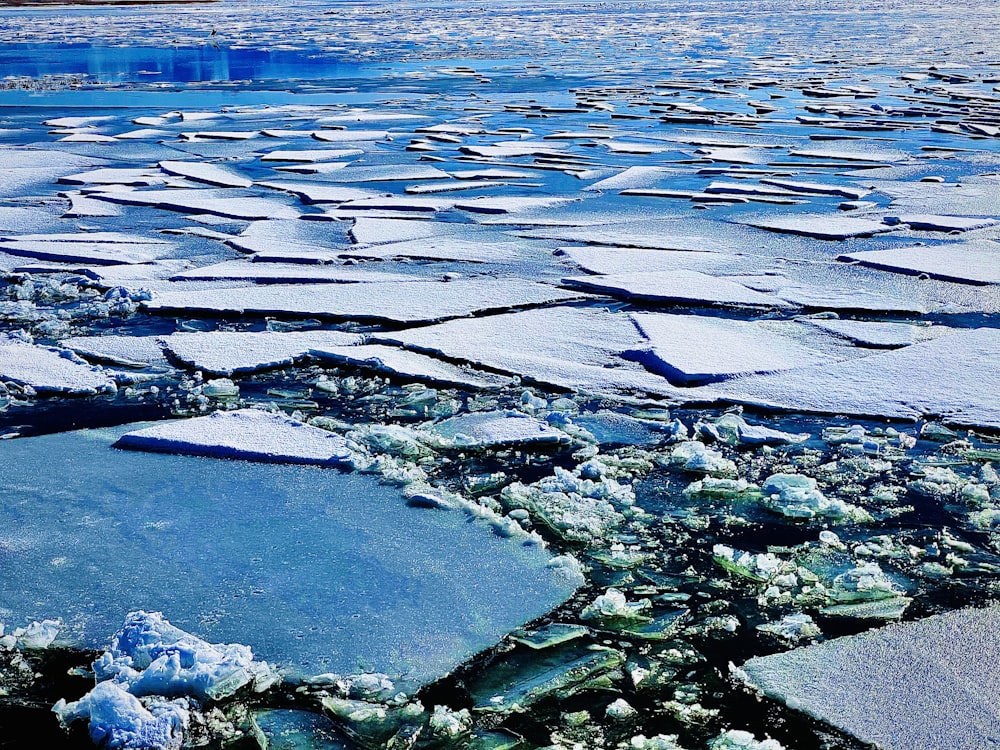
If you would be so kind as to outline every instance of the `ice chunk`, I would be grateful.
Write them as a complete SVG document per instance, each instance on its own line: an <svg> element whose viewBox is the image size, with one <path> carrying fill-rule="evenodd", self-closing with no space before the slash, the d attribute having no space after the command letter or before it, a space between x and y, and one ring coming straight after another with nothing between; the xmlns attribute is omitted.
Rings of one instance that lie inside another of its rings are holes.
<svg viewBox="0 0 1000 750"><path fill-rule="evenodd" d="M407 322L433 321L491 310L543 304L576 298L581 295L540 283L518 279L498 279L482 277L445 282L377 282L366 284L269 285L265 287L167 292L158 294L154 300L145 304L149 310L159 312L182 310L217 313L232 312L240 314L374 319Z"/></svg>
<svg viewBox="0 0 1000 750"><path fill-rule="evenodd" d="M0 378L27 386L40 394L51 395L93 395L114 390L114 385L102 368L87 366L66 350L34 345L10 335L0 335Z"/></svg>
<svg viewBox="0 0 1000 750"><path fill-rule="evenodd" d="M329 162L337 159L363 155L363 149L322 149L306 150L302 149L292 150L275 150L262 155L260 161L299 162L306 163Z"/></svg>
<svg viewBox="0 0 1000 750"><path fill-rule="evenodd" d="M282 415L253 409L246 409L232 412L216 412L208 416L167 422L125 434L115 443L116 447L139 450L273 462L347 466L352 454L343 438Z"/></svg>
<svg viewBox="0 0 1000 750"><path fill-rule="evenodd" d="M477 389L496 388L511 382L510 378L460 367L426 355L380 344L371 344L356 346L333 346L325 344L313 346L309 353L315 357L364 367L423 382Z"/></svg>
<svg viewBox="0 0 1000 750"><path fill-rule="evenodd" d="M209 163L193 161L168 161L159 162L160 169L171 175L184 177L195 182L199 182L222 187L237 188L246 188L251 186L253 182L231 170Z"/></svg>
<svg viewBox="0 0 1000 750"><path fill-rule="evenodd" d="M925 274L934 278L970 284L1000 284L1000 243L984 240L925 246L916 246L881 250L852 252L839 256L838 260L858 263L871 267L908 274Z"/></svg>
<svg viewBox="0 0 1000 750"><path fill-rule="evenodd" d="M872 192L863 188L827 183L820 183L780 178L761 178L760 182L765 185L770 185L796 192L839 196L854 200L859 200Z"/></svg>
<svg viewBox="0 0 1000 750"><path fill-rule="evenodd" d="M643 272L564 278L563 283L575 288L662 304L698 304L747 307L780 308L791 307L789 303L772 295L764 294L732 281L694 271L677 270L669 272Z"/></svg>
<svg viewBox="0 0 1000 750"><path fill-rule="evenodd" d="M259 186L294 194L307 204L333 203L338 204L373 197L378 195L374 190L346 187L318 182L272 180L259 182Z"/></svg>
<svg viewBox="0 0 1000 750"><path fill-rule="evenodd" d="M302 677L324 673L383 672L407 693L443 675L476 652L494 645L504 634L540 616L565 599L579 583L546 566L553 559L539 546L516 543L459 513L435 513L407 507L404 495L367 475L334 471L324 467L236 461L110 449L110 444L130 427L0 441L0 458L5 472L0 494L0 534L17 542L4 545L5 568L0 607L19 622L57 614L67 623L59 638L84 648L102 649L130 610L163 611L175 625L212 643L248 643L256 656Z"/></svg>
<svg viewBox="0 0 1000 750"><path fill-rule="evenodd" d="M455 260L481 262L509 261L531 252L537 253L537 248L529 243L506 235L498 234L481 233L469 237L444 235L362 247L346 249L341 252L341 256L385 259L399 257L440 260Z"/></svg>
<svg viewBox="0 0 1000 750"><path fill-rule="evenodd" d="M810 339L808 329L794 322L776 321L739 321L722 318L690 315L640 314L631 315L640 331L649 341L649 351L637 351L632 355L650 369L679 384L693 384L723 379L749 373L782 370L839 360L850 356L849 350L832 342L828 338Z"/></svg>
<svg viewBox="0 0 1000 750"><path fill-rule="evenodd" d="M1000 344L1000 330L986 328L947 332L933 340L914 344L905 348L838 363L814 366L789 372L746 377L717 386L716 393L722 397L742 402L823 413L865 416L883 416L912 419L924 415L943 415L951 423L1000 427L1000 410L991 394L1000 392L1000 362L995 354Z"/></svg>
<svg viewBox="0 0 1000 750"><path fill-rule="evenodd" d="M170 254L174 246L163 242L143 243L134 241L125 243L89 240L87 233L80 233L76 241L37 239L27 239L12 237L0 240L0 251L12 255L59 262L105 264L110 265L147 263Z"/></svg>
<svg viewBox="0 0 1000 750"><path fill-rule="evenodd" d="M135 611L128 614L122 627L112 639L111 647L93 664L98 683L110 680L123 687L134 696L192 697L199 701L218 700L231 697L244 688L259 692L265 690L278 678L268 663L255 661L250 647L239 644L213 644L173 626L158 612Z"/></svg>
<svg viewBox="0 0 1000 750"><path fill-rule="evenodd" d="M100 683L78 701L67 704L61 700L54 708L61 724L67 727L77 720L87 720L90 737L97 746L117 750L180 750L189 721L189 712L184 701L147 701L146 705L115 682L106 681Z"/></svg>
<svg viewBox="0 0 1000 750"><path fill-rule="evenodd" d="M372 130L321 130L312 132L312 137L319 141L329 142L346 143L385 140L388 136L388 131Z"/></svg>
<svg viewBox="0 0 1000 750"><path fill-rule="evenodd" d="M789 214L787 215L772 215L744 221L747 225L776 232L807 236L827 240L840 240L856 237L867 237L877 234L894 231L893 227L877 222L865 219L849 217L836 214Z"/></svg>
<svg viewBox="0 0 1000 750"><path fill-rule="evenodd" d="M465 414L441 421L427 428L428 431L452 447L458 449L474 448L485 449L513 446L555 445L569 443L569 437L563 432L553 428L545 422L517 411L496 411Z"/></svg>
<svg viewBox="0 0 1000 750"><path fill-rule="evenodd" d="M214 374L231 375L290 365L296 360L304 357L314 348L349 346L361 342L361 336L337 331L278 332L239 332L217 331L196 333L174 333L161 339L166 350L176 358L188 366Z"/></svg>
<svg viewBox="0 0 1000 750"><path fill-rule="evenodd" d="M374 166L351 166L324 177L326 182L347 183L398 181L429 180L449 179L448 173L435 167L426 165L378 165Z"/></svg>
<svg viewBox="0 0 1000 750"><path fill-rule="evenodd" d="M899 624L749 661L738 672L751 685L768 696L830 724L865 742L889 750L909 750L913 748L947 748L957 750L976 750L988 746L1000 732L1000 722L995 707L1000 698L1000 673L994 668L1000 647L1000 607L964 609L910 623Z"/></svg>
<svg viewBox="0 0 1000 750"><path fill-rule="evenodd" d="M849 517L854 508L840 500L827 498L817 487L817 481L813 478L802 475L788 474L774 474L766 479L761 488L763 504L770 509L785 516L795 518L812 518L818 516L837 518Z"/></svg>
<svg viewBox="0 0 1000 750"><path fill-rule="evenodd" d="M862 289L845 289L799 284L781 285L776 292L776 296L788 302L812 309L880 313L890 312L899 314L920 315L926 312L926 308L918 302L907 299L902 299Z"/></svg>

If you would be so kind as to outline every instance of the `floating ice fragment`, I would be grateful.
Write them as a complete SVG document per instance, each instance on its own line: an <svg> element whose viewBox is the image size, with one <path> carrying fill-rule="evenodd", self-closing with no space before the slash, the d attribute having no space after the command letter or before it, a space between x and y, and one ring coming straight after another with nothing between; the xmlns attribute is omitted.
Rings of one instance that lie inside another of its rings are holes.
<svg viewBox="0 0 1000 750"><path fill-rule="evenodd" d="M809 519L818 516L825 516L833 518L844 518L857 513L858 509L838 499L829 499L818 489L816 479L802 475L788 474L774 474L767 478L761 487L763 506L788 517Z"/></svg>
<svg viewBox="0 0 1000 750"><path fill-rule="evenodd" d="M251 409L229 412L216 412L208 416L163 423L123 435L115 445L121 448L270 462L315 464L327 466L348 466L352 454L343 438L282 415Z"/></svg>
<svg viewBox="0 0 1000 750"><path fill-rule="evenodd" d="M756 372L772 372L839 360L850 355L849 351L826 340L809 336L800 324L781 321L743 321L693 315L647 314L639 313L629 316L649 342L648 350L637 349L629 355L678 385L700 384Z"/></svg>
<svg viewBox="0 0 1000 750"><path fill-rule="evenodd" d="M230 170L213 164L194 161L160 161L159 168L168 174L184 177L193 181L222 187L237 188L246 188L252 185L252 181Z"/></svg>
<svg viewBox="0 0 1000 750"><path fill-rule="evenodd" d="M315 357L363 367L423 382L477 389L488 389L500 387L511 382L510 378L471 370L422 354L380 344L371 344L356 346L340 346L325 344L312 347L309 353Z"/></svg>
<svg viewBox="0 0 1000 750"><path fill-rule="evenodd" d="M545 284L521 279L479 277L448 282L428 281L332 285L328 284L270 285L263 287L167 292L157 294L153 301L144 304L148 310L162 313L176 310L263 315L390 320L415 323L462 316L477 312L544 304L576 298L580 295Z"/></svg>
<svg viewBox="0 0 1000 750"><path fill-rule="evenodd" d="M752 733L740 730L727 730L709 743L709 750L784 750L784 746L776 740L768 739L758 742Z"/></svg>
<svg viewBox="0 0 1000 750"><path fill-rule="evenodd" d="M515 446L556 445L569 442L568 436L561 431L553 428L547 423L517 411L494 411L465 414L441 421L427 428L428 432L438 437L446 444L455 449L495 449L500 447Z"/></svg>

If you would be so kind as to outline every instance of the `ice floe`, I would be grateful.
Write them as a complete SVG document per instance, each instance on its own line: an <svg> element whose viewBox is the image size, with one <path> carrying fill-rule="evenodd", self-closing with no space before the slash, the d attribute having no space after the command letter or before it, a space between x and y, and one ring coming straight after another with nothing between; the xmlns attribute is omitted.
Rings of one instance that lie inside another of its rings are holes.
<svg viewBox="0 0 1000 750"><path fill-rule="evenodd" d="M630 354L650 369L678 384L695 384L715 381L744 374L790 369L841 360L850 356L849 349L810 332L799 323L784 321L738 321L723 318L649 313L631 315L640 331L649 341L649 350L638 350Z"/></svg>
<svg viewBox="0 0 1000 750"><path fill-rule="evenodd" d="M770 656L751 659L737 671L748 684L768 696L830 724L865 742L890 750L901 750L917 747L944 747L966 750L982 747L1000 732L1000 724L993 706L1000 697L1000 687L992 664L999 645L1000 610L992 607L984 609L966 609L834 640Z"/></svg>
<svg viewBox="0 0 1000 750"><path fill-rule="evenodd" d="M282 415L253 409L228 412L216 412L208 416L163 423L122 435L114 445L126 449L272 462L314 464L325 466L347 466L352 456L345 440L341 437Z"/></svg>
<svg viewBox="0 0 1000 750"><path fill-rule="evenodd" d="M310 354L320 359L363 367L423 382L476 389L495 388L511 383L510 378L465 368L419 353L380 344L369 344L354 346L319 344L310 348Z"/></svg>
<svg viewBox="0 0 1000 750"><path fill-rule="evenodd" d="M147 309L158 312L181 310L218 314L229 313L256 315L313 316L411 322L432 321L474 313L550 303L576 298L581 295L544 284L517 279L470 278L446 282L431 281L413 282L379 282L337 285L326 284L272 285L248 288L163 292L146 304Z"/></svg>
<svg viewBox="0 0 1000 750"><path fill-rule="evenodd" d="M853 262L872 267L912 275L925 274L933 278L970 284L1000 284L1000 244L989 240L948 243L936 245L916 246L879 250L851 252L838 256L838 260Z"/></svg>
<svg viewBox="0 0 1000 750"><path fill-rule="evenodd" d="M772 295L760 293L733 281L695 271L679 269L667 272L639 272L564 278L563 283L573 288L659 304L697 304L779 309L792 307L788 302Z"/></svg>
<svg viewBox="0 0 1000 750"><path fill-rule="evenodd" d="M190 161L160 161L158 167L168 174L183 177L194 181L222 187L239 188L246 188L251 186L253 182L231 170L214 164Z"/></svg>
<svg viewBox="0 0 1000 750"><path fill-rule="evenodd" d="M335 331L269 332L240 332L216 331L212 332L173 333L160 339L164 348L175 358L186 365L210 373L220 375L231 375L290 365L296 360L305 357L314 348L349 346L360 343L361 336Z"/></svg>
<svg viewBox="0 0 1000 750"><path fill-rule="evenodd" d="M1000 410L992 396L1000 387L1000 365L995 354L1000 342L1000 330L987 328L944 332L935 339L885 353L877 353L848 361L809 367L791 372L745 377L715 387L725 398L768 406L823 413L915 419L925 415L939 416L947 422L995 428L1000 425Z"/></svg>
<svg viewBox="0 0 1000 750"><path fill-rule="evenodd" d="M546 566L554 559L537 545L522 546L459 513L432 513L408 506L400 490L379 484L375 477L311 466L235 461L111 449L109 444L131 427L0 441L6 480L0 491L0 528L11 529L16 520L19 538L32 542L4 547L10 563L0 604L11 617L29 622L40 611L60 614L66 623L61 640L100 651L131 610L162 611L172 623L212 643L248 643L256 656L299 678L331 673L382 672L406 693L446 674L477 651L493 646L507 632L542 615L571 594L580 577L572 582ZM283 416L261 413L268 434L284 433ZM157 675L182 677L201 667L183 660L178 671L156 670ZM220 438L247 436L238 417ZM316 431L342 441L316 428L288 426L292 433ZM328 453L310 440L317 460ZM159 631L165 645L174 640L170 633ZM300 453L288 444L274 449ZM201 424L188 420L205 437ZM223 662L206 662L207 671Z"/></svg>
<svg viewBox="0 0 1000 750"><path fill-rule="evenodd" d="M15 335L5 334L0 337L0 377L7 381L11 381L40 394L51 395L92 395L115 390L114 384L101 368L88 366L67 350L35 345Z"/></svg>
<svg viewBox="0 0 1000 750"><path fill-rule="evenodd" d="M569 436L543 421L517 411L498 411L465 414L438 422L427 428L429 432L456 449L485 449L514 446L553 445L569 443Z"/></svg>
<svg viewBox="0 0 1000 750"><path fill-rule="evenodd" d="M830 215L816 214L790 214L786 215L772 215L744 220L747 225L776 232L800 235L826 240L842 240L855 237L865 237L893 231L894 228L883 223L867 219L848 217L834 214Z"/></svg>

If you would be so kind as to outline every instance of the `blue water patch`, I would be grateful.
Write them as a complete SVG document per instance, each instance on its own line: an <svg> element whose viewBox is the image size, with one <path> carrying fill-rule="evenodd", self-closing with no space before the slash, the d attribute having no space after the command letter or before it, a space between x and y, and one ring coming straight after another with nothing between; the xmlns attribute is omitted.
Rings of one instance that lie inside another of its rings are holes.
<svg viewBox="0 0 1000 750"><path fill-rule="evenodd" d="M0 442L0 460L5 477L0 494L0 619L13 627L34 619L61 617L66 622L61 638L88 648L103 648L131 609L161 610L171 622L212 642L248 643L258 656L298 673L382 671L409 689L439 677L518 626L545 613L570 595L573 587L547 569L548 552L503 539L461 513L410 509L398 490L381 485L373 477L314 467L273 465L115 450L110 446L128 426Z"/></svg>

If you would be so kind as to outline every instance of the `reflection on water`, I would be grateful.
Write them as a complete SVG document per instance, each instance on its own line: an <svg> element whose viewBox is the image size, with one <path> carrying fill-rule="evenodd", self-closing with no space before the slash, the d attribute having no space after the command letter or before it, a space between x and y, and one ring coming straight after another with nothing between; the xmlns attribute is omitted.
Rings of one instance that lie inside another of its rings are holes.
<svg viewBox="0 0 1000 750"><path fill-rule="evenodd" d="M337 78L357 69L355 65L338 60L332 55L317 55L301 51L257 49L222 48L207 44L201 47L152 48L148 47L122 48L97 47L84 44L22 44L5 46L0 52L0 68L6 76L39 78L44 76L87 75L92 82L117 83L134 81L183 83L209 81L232 81L310 78Z"/></svg>

